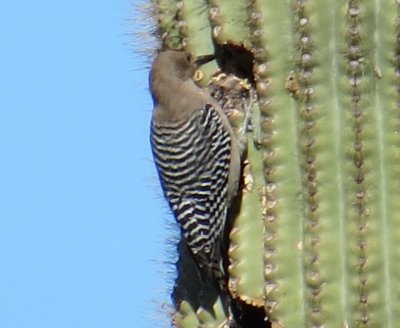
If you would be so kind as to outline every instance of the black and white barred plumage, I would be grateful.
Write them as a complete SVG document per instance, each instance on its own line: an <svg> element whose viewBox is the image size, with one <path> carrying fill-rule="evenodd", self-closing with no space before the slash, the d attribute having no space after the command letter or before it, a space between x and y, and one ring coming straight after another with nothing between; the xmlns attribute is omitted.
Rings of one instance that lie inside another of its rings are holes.
<svg viewBox="0 0 400 328"><path fill-rule="evenodd" d="M158 55L153 64L150 77L150 85L155 106L151 124L151 142L153 154L164 194L180 227L182 233L203 274L207 276L211 271L215 270L215 263L221 262L220 244L226 220L228 206L237 189L240 172L240 157L230 124L222 110L209 94L194 84L192 76L196 67L188 52L166 51Z"/></svg>
<svg viewBox="0 0 400 328"><path fill-rule="evenodd" d="M151 140L154 157L165 196L181 228L183 234L190 248L195 253L202 252L211 253L214 242L221 234L226 215L227 205L228 180L230 160L231 144L229 132L225 130L218 114L209 103L204 105L187 120L182 122L174 122L169 125L159 125L155 122L152 127Z"/></svg>

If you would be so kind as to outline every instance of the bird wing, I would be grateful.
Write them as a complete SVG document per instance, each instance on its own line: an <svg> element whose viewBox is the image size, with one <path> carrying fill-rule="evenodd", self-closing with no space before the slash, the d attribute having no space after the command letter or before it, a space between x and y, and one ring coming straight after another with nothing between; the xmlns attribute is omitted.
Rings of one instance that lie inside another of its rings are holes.
<svg viewBox="0 0 400 328"><path fill-rule="evenodd" d="M158 126L153 129L152 138L152 145L154 157L157 164L159 175L165 195L184 236L193 254L202 251L211 252L215 240L220 236L225 222L227 207L226 201L227 197L231 144L229 131L225 129L218 113L211 104L205 104L203 107L193 113L192 117L184 122L177 122L171 123L167 126Z"/></svg>

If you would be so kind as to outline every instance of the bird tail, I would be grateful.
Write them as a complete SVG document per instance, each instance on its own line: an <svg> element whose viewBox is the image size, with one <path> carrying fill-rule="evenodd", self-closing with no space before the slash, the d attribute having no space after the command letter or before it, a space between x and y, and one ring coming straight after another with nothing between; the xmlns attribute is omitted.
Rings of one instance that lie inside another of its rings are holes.
<svg viewBox="0 0 400 328"><path fill-rule="evenodd" d="M205 283L215 285L219 290L223 292L228 293L228 276L224 264L221 246L218 242L210 253L200 252L195 255L199 270L201 278Z"/></svg>

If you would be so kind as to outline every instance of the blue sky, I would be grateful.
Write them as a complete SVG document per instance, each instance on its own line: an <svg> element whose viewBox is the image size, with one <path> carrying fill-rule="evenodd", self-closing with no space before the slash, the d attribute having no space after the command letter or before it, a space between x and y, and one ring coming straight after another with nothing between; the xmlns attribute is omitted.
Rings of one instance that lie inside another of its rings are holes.
<svg viewBox="0 0 400 328"><path fill-rule="evenodd" d="M171 232L167 228L167 222L172 220L162 199L148 141L149 123L152 105L147 86L148 69L145 58L132 50L145 48L145 42L132 34L141 22L129 0L111 1L4 0L0 6L0 262L0 328L61 328L168 327L161 307L163 302L169 302L168 287L173 277L163 259L172 258L164 241Z"/></svg>

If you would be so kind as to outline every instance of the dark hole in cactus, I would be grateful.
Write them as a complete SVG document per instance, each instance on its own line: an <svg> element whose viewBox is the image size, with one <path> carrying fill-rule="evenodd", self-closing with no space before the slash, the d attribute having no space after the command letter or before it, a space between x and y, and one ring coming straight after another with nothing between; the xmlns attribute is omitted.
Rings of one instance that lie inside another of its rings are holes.
<svg viewBox="0 0 400 328"><path fill-rule="evenodd" d="M243 79L247 78L249 82L254 83L253 66L254 57L252 52L245 48L246 47L230 44L226 44L224 45L216 45L216 51L217 61L219 66L224 73L228 74L233 74L239 78Z"/></svg>
<svg viewBox="0 0 400 328"><path fill-rule="evenodd" d="M265 308L256 307L237 300L232 308L237 326L243 328L271 328L271 323L265 319L266 315L264 309Z"/></svg>

